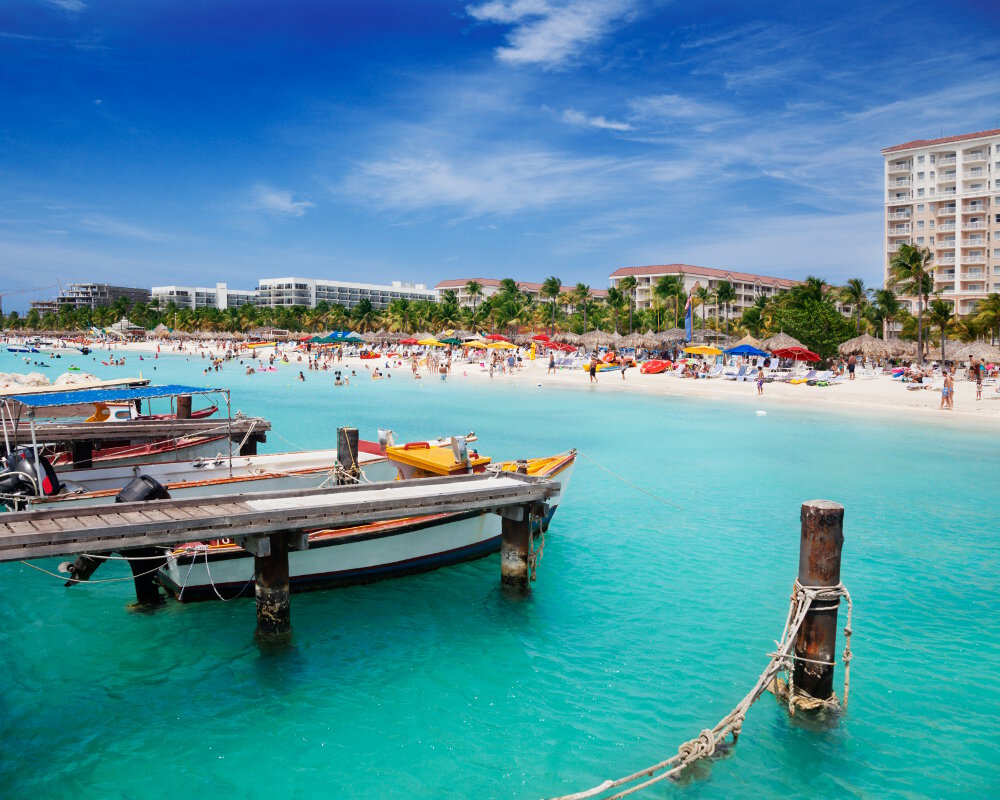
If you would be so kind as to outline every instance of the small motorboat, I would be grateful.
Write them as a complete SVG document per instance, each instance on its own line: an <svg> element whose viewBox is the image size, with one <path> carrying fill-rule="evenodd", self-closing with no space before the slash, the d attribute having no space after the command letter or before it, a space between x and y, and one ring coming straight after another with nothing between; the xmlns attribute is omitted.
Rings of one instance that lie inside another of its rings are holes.
<svg viewBox="0 0 1000 800"><path fill-rule="evenodd" d="M643 374L661 374L672 366L671 361L655 359L644 362L640 367L640 372Z"/></svg>

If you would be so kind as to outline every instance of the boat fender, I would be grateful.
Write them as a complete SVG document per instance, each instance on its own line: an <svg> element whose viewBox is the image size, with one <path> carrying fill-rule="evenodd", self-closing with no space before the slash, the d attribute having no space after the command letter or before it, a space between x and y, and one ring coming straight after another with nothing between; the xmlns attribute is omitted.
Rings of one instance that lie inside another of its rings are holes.
<svg viewBox="0 0 1000 800"><path fill-rule="evenodd" d="M141 502L152 500L170 499L170 495L160 483L151 477L140 474L127 483L115 497L115 503Z"/></svg>
<svg viewBox="0 0 1000 800"><path fill-rule="evenodd" d="M411 442L404 444L403 449L406 450L430 449L430 444L425 441L420 441L416 442Z"/></svg>

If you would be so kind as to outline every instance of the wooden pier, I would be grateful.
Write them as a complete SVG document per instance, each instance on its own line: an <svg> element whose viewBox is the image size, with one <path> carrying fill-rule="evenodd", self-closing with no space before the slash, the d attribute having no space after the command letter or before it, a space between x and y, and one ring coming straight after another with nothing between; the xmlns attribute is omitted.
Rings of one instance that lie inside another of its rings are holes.
<svg viewBox="0 0 1000 800"><path fill-rule="evenodd" d="M308 549L308 530L339 528L422 515L488 511L503 516L501 578L503 584L527 589L531 519L545 513L545 502L559 492L559 485L547 479L512 473L468 475L264 493L128 503L73 509L13 512L0 515L0 562L68 554L128 552L195 541L230 537L257 557L258 635L262 638L283 638L290 634L288 549Z"/></svg>

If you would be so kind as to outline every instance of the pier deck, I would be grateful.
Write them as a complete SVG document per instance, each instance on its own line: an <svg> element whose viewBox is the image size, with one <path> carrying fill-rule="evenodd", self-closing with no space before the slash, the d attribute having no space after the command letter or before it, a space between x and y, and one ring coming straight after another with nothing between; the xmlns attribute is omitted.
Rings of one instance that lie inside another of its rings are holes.
<svg viewBox="0 0 1000 800"><path fill-rule="evenodd" d="M344 486L332 488L128 503L83 508L17 512L0 514L0 562L83 552L100 553L184 543L192 540L293 534L316 529L343 527L420 515L477 511L503 511L547 500L558 492L559 486L545 479L509 473L499 475L481 474Z"/></svg>
<svg viewBox="0 0 1000 800"><path fill-rule="evenodd" d="M230 425L224 416L220 418L153 420L132 420L125 422L93 422L43 423L34 425L39 444L69 444L86 442L93 443L127 440L135 444L143 442L202 435L207 432L230 435L235 440L242 440L248 433L258 441L265 441L266 434L271 428L271 422L261 417L235 417ZM4 426L10 439L21 442L31 442L30 422L22 420L13 425L8 421Z"/></svg>

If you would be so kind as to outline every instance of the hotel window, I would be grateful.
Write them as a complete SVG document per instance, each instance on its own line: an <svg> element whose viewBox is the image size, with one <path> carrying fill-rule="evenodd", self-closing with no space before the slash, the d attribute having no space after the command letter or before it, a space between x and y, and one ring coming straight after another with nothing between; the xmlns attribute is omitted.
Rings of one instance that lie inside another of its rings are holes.
<svg viewBox="0 0 1000 800"><path fill-rule="evenodd" d="M929 158L931 164L934 164L936 159L936 155L935 154L931 154ZM932 172L932 176L933 178L933 174Z"/></svg>
<svg viewBox="0 0 1000 800"><path fill-rule="evenodd" d="M932 235L929 239L929 244L933 245L934 243L935 245L935 237L933 236Z"/></svg>
<svg viewBox="0 0 1000 800"><path fill-rule="evenodd" d="M922 155L917 157L917 164L924 164L926 158Z"/></svg>
<svg viewBox="0 0 1000 800"><path fill-rule="evenodd" d="M918 197L923 197L924 195L924 190L923 188L919 188L918 191Z"/></svg>
<svg viewBox="0 0 1000 800"><path fill-rule="evenodd" d="M918 213L923 212L924 210L924 204L918 204L916 209ZM931 204L930 209L932 212L934 209L934 204Z"/></svg>
<svg viewBox="0 0 1000 800"><path fill-rule="evenodd" d="M921 220L917 222L917 229L919 230L923 230L924 228L924 224L925 224L923 220Z"/></svg>
<svg viewBox="0 0 1000 800"><path fill-rule="evenodd" d="M936 229L935 228L935 222L934 220L930 220L929 224L929 228L932 230Z"/></svg>
<svg viewBox="0 0 1000 800"><path fill-rule="evenodd" d="M922 181L925 179L925 173L923 172L918 172L917 175L917 180Z"/></svg>
<svg viewBox="0 0 1000 800"><path fill-rule="evenodd" d="M924 244L924 237L917 237L916 241L918 245L919 244Z"/></svg>
<svg viewBox="0 0 1000 800"><path fill-rule="evenodd" d="M933 180L935 179L935 171L930 171L930 179Z"/></svg>

